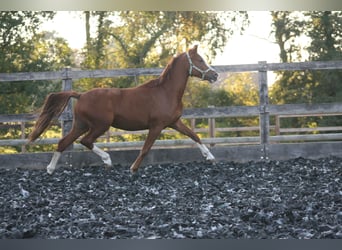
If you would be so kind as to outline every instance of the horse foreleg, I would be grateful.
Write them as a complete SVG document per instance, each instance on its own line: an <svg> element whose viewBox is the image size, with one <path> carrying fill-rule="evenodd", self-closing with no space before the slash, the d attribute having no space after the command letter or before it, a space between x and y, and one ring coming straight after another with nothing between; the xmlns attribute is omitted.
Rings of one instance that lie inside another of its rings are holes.
<svg viewBox="0 0 342 250"><path fill-rule="evenodd" d="M199 148L202 154L206 159L206 160L214 162L215 160L215 158L209 150L205 145L200 143L196 143L196 144Z"/></svg>
<svg viewBox="0 0 342 250"><path fill-rule="evenodd" d="M135 173L138 169L142 161L147 154L151 148L153 144L157 138L159 136L162 129L163 128L159 129L156 128L152 129L152 127L149 131L147 138L138 156L134 162L131 166L130 169L132 173Z"/></svg>
<svg viewBox="0 0 342 250"><path fill-rule="evenodd" d="M170 127L185 135L189 137L196 142L196 144L200 150L202 154L206 159L207 160L214 162L215 160L215 158L209 150L201 141L197 134L195 133L189 128L180 120L177 120L174 124L170 125Z"/></svg>

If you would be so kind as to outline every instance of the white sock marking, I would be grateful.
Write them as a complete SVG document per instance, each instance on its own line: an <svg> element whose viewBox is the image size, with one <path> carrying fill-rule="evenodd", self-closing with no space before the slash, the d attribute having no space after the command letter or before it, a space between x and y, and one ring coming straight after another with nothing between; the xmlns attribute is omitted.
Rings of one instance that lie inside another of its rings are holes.
<svg viewBox="0 0 342 250"><path fill-rule="evenodd" d="M109 154L105 152L99 148L95 145L94 144L92 151L96 154L101 157L102 161L108 166L112 166L112 164Z"/></svg>
<svg viewBox="0 0 342 250"><path fill-rule="evenodd" d="M48 166L47 167L47 172L50 174L52 174L54 171L56 167L56 165L61 155L61 152L54 152L53 156Z"/></svg>
<svg viewBox="0 0 342 250"><path fill-rule="evenodd" d="M215 158L211 153L208 148L204 145L199 143L196 143L200 150L203 156L206 157L206 160L213 161L215 160Z"/></svg>

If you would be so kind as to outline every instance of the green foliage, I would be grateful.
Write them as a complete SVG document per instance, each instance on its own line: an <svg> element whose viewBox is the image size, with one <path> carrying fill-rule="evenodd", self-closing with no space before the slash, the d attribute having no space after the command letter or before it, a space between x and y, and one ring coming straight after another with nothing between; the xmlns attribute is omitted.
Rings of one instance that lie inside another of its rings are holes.
<svg viewBox="0 0 342 250"><path fill-rule="evenodd" d="M225 79L223 82L212 85L204 81L199 80L196 78L191 78L188 83L188 85L183 98L184 106L189 107L201 108L214 106L214 107L237 106L243 106L250 105L248 106L258 105L258 87L256 74L250 73L237 73L228 75L221 77ZM224 118L216 119L216 127L225 127L258 126L258 117L253 118ZM257 132L251 131L246 131L242 132L236 131L238 132L223 132L217 133L217 136L243 136L256 135ZM208 119L200 119L196 121L196 127L201 128L206 128L209 126Z"/></svg>
<svg viewBox="0 0 342 250"><path fill-rule="evenodd" d="M259 101L259 94L258 85L257 74L249 72L244 73L233 73L227 75L223 85L223 89L229 93L232 93L233 97L234 105L245 105L249 106L258 105Z"/></svg>
<svg viewBox="0 0 342 250"><path fill-rule="evenodd" d="M30 51L28 46L31 42L31 38L36 34L40 24L45 20L50 19L54 16L54 12L42 12L20 11L13 11L9 12L5 11L0 11L0 72L6 72L11 73L25 70L23 66L25 65L23 60L28 56Z"/></svg>
<svg viewBox="0 0 342 250"><path fill-rule="evenodd" d="M162 11L123 11L119 12L85 12L87 30L90 30L91 22L90 24L91 17L97 21L96 29L97 31L95 38L91 38L87 31L87 43L84 53L85 59L81 66L89 69L124 68L165 67L172 56L187 49L195 42L200 43L205 49L204 51L209 59L215 57L218 51L222 51L228 39L234 32L243 30L248 23L247 12L196 12ZM110 86L120 86L128 87L133 86L137 83L128 78L110 82ZM97 81L88 80L87 86L91 88L105 85L103 80Z"/></svg>
<svg viewBox="0 0 342 250"><path fill-rule="evenodd" d="M315 61L342 60L342 11L337 12L325 11L323 12L314 12L307 14L312 21L311 23L311 29L308 30L308 35L313 39L308 49L310 55L309 60ZM316 71L312 72L312 77L314 85L312 89L313 95L313 102L342 102L342 87L340 83L342 82L342 70L325 70L323 71Z"/></svg>
<svg viewBox="0 0 342 250"><path fill-rule="evenodd" d="M22 44L21 50L18 54L16 60L7 62L19 71L25 72L44 71L50 71L59 70L67 65L72 65L71 57L72 53L65 40L61 38L56 38L52 33L41 33L33 36L31 41ZM25 113L31 112L41 106L45 97L48 93L61 90L61 81L29 81L27 82L5 82L1 83L0 103L0 113L4 114Z"/></svg>
<svg viewBox="0 0 342 250"><path fill-rule="evenodd" d="M226 75L224 81L220 87L225 93L229 93L231 101L222 106L254 106L259 104L259 96L257 74L250 72L246 72L244 73L230 73ZM258 126L259 122L259 117L253 117L251 118L226 118L216 119L217 127L243 127ZM258 132L252 131L233 131L231 132L222 132L217 135L219 136L256 136Z"/></svg>
<svg viewBox="0 0 342 250"><path fill-rule="evenodd" d="M56 37L53 33L49 32L38 33L39 26L45 20L51 19L55 14L52 12L38 12L21 11L17 12L0 12L0 73L26 72L49 71L59 70L64 67L73 65L73 51L69 48L67 43L64 39ZM61 90L61 81L28 81L26 82L2 82L0 90L0 114L11 114L30 113L37 110L43 103L46 95L51 92ZM3 128L0 131L0 138L18 138L19 131L15 127L11 129ZM21 151L20 147L7 148L0 149L3 152ZM51 146L37 146L37 147L46 149Z"/></svg>
<svg viewBox="0 0 342 250"><path fill-rule="evenodd" d="M280 51L279 55L282 62L291 62L297 59L300 60L301 58L301 52L300 54L302 48L298 44L298 39L303 33L305 26L305 22L303 18L303 14L300 12L278 11L274 11L276 12L271 12L273 23L275 40L279 47Z"/></svg>
<svg viewBox="0 0 342 250"><path fill-rule="evenodd" d="M280 49L280 57L283 62L289 62L300 61L306 57L311 61L321 61L342 60L342 11L314 11L312 12L272 12L275 37ZM295 103L315 103L338 102L342 102L342 70L328 70L314 71L307 70L305 71L296 71L278 72L278 79L272 88L270 95L271 102L276 104ZM323 118L311 117L302 117L298 118L287 119L282 122L282 126L289 127L332 126L341 124L341 117L327 117ZM305 48L301 43L301 37L307 36L309 43ZM309 55L305 56L304 51Z"/></svg>
<svg viewBox="0 0 342 250"><path fill-rule="evenodd" d="M245 28L243 27L247 24L242 22L237 28L232 25L225 27L225 20L234 18L245 21L247 20L245 13L231 12L184 12L180 11L174 12L163 12L159 11L151 12L130 12L120 12L119 17L122 22L122 24L112 28L108 35L116 42L121 54L126 60L126 67L159 66L164 65L169 56L175 54L182 52L190 46L194 41L198 41L206 47L210 56L215 56L218 50L222 50L232 32ZM237 22L231 21L236 26ZM139 39L135 39L138 35Z"/></svg>
<svg viewBox="0 0 342 250"><path fill-rule="evenodd" d="M306 16L309 17L308 28L307 32L308 36L312 39L312 41L308 48L310 55L309 60L341 60L342 56L342 13L341 11L329 11L319 12L315 11L313 12L306 13Z"/></svg>
<svg viewBox="0 0 342 250"><path fill-rule="evenodd" d="M274 12L272 13L276 39L280 49L280 57L283 62L288 62L299 61L304 57L302 53L304 49L300 42L300 37L305 35L310 38L310 42L306 49L309 55L308 60L313 61L342 60L342 54L341 46L342 42L342 29L341 25L342 19L342 11L333 12L326 11L324 12ZM339 84L342 80L342 70L323 70L325 71L279 72L279 77L273 88L271 95L274 103L309 103L332 102L338 102L342 100L342 86Z"/></svg>
<svg viewBox="0 0 342 250"><path fill-rule="evenodd" d="M45 32L41 33L37 33L40 24L45 20L50 19L54 16L54 12L36 12L21 11L17 12L0 12L0 73L47 71L58 70L65 66L72 65L72 52L64 38L55 37L53 33ZM28 82L7 82L1 83L0 102L0 113L5 114L14 114L31 112L39 107L42 103L47 93L61 88L60 83L49 81L34 82L30 81Z"/></svg>

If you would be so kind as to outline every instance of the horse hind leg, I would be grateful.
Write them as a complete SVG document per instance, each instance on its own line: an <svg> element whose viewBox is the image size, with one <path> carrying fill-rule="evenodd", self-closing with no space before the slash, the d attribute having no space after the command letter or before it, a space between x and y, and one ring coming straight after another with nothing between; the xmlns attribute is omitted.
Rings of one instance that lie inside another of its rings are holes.
<svg viewBox="0 0 342 250"><path fill-rule="evenodd" d="M61 155L61 152L57 152L59 151L55 152L54 152L53 156L50 162L47 167L47 173L51 175L54 171L56 167L58 161Z"/></svg>
<svg viewBox="0 0 342 250"><path fill-rule="evenodd" d="M95 128L90 129L90 130L83 138L82 137L81 144L85 146L92 151L101 158L104 163L106 168L108 168L112 166L112 162L109 154L99 148L95 145L94 144L95 140L100 136L106 131L109 129L109 126L103 126L102 128L98 128L94 129Z"/></svg>
<svg viewBox="0 0 342 250"><path fill-rule="evenodd" d="M62 152L68 147L81 135L85 133L88 129L89 128L85 127L81 128L80 126L76 126L74 125L72 129L66 136L61 139L58 143L57 151L55 152L54 153L52 158L48 166L47 167L47 171L50 175L51 174L54 172L58 161L61 156Z"/></svg>
<svg viewBox="0 0 342 250"><path fill-rule="evenodd" d="M92 151L99 156L100 156L100 157L104 163L106 168L110 168L112 166L112 162L109 154L99 148L95 145L93 145Z"/></svg>

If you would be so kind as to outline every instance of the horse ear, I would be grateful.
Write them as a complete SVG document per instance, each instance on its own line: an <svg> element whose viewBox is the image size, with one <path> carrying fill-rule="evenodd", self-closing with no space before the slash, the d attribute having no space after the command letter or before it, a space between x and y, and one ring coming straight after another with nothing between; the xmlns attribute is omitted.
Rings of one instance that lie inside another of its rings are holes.
<svg viewBox="0 0 342 250"><path fill-rule="evenodd" d="M193 48L189 50L189 52L196 53L197 53L197 51L198 45L194 45L194 47Z"/></svg>

